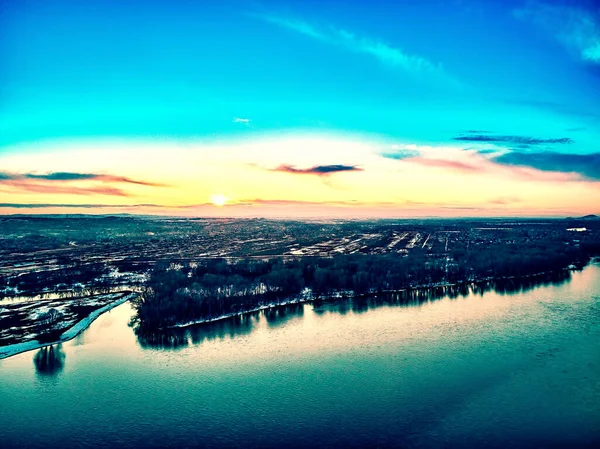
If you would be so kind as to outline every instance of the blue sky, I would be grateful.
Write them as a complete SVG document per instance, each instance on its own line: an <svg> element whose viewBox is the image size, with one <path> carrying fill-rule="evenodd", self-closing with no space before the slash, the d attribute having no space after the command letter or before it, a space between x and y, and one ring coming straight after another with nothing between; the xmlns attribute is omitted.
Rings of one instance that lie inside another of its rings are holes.
<svg viewBox="0 0 600 449"><path fill-rule="evenodd" d="M0 157L56 151L57 143L96 142L106 139L180 143L238 141L286 136L330 136L392 142L384 154L397 161L404 158L404 145L463 147L481 152L502 151L495 162L554 171L574 172L588 179L600 179L598 164L600 133L600 12L594 1L467 1L296 1L280 2L216 1L144 1L101 2L5 0L0 18ZM18 165L23 172L44 172L44 167ZM287 164L284 156L271 164ZM283 156L296 146L282 147Z"/></svg>

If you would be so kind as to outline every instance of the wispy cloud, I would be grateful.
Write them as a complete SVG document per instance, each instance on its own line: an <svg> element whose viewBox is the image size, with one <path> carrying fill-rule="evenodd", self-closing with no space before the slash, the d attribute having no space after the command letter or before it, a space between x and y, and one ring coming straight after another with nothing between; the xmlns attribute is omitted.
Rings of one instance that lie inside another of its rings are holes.
<svg viewBox="0 0 600 449"><path fill-rule="evenodd" d="M405 159L408 162L418 164L424 166L442 168L463 172L482 172L482 167L480 164L472 163L456 160L423 157L414 157Z"/></svg>
<svg viewBox="0 0 600 449"><path fill-rule="evenodd" d="M0 182L0 191L12 193L16 191L29 192L43 194L57 194L80 195L101 195L126 197L130 195L122 189L114 187L106 186L79 187L67 185L60 185L22 181L7 181L5 182Z"/></svg>
<svg viewBox="0 0 600 449"><path fill-rule="evenodd" d="M210 203L202 203L183 205L167 205L150 203L132 204L74 203L0 203L0 208L32 209L39 208L63 208L100 209L104 208L127 209L164 209L177 210L214 209L216 205ZM348 207L367 206L388 207L406 204L417 204L410 201L390 202L368 202L351 200L349 201L340 200L336 201L313 201L286 199L270 199L253 198L249 199L242 199L230 202L220 207L230 209L239 207L258 206L341 206Z"/></svg>
<svg viewBox="0 0 600 449"><path fill-rule="evenodd" d="M148 206L146 205L122 205L100 204L94 204L90 203L80 204L58 203L0 203L0 208L32 209L39 208L76 208L87 209L110 208L124 208L137 207Z"/></svg>
<svg viewBox="0 0 600 449"><path fill-rule="evenodd" d="M135 180L127 177L104 174L67 172L33 173L18 173L0 172L0 190L10 192L19 191L46 194L95 195L125 196L126 197L131 195L118 187L110 184L132 184L144 186L161 187L165 184Z"/></svg>
<svg viewBox="0 0 600 449"><path fill-rule="evenodd" d="M512 196L504 196L506 197L502 197L494 198L488 201L488 204L497 205L508 205L522 202L522 199L518 197Z"/></svg>
<svg viewBox="0 0 600 449"><path fill-rule="evenodd" d="M455 148L443 148L421 147L418 156L396 158L401 164L411 164L452 173L459 173L467 175L489 175L535 182L580 182L600 179L600 154L581 155L553 152L543 152L531 153L516 151L497 151L491 154L478 150L463 150Z"/></svg>
<svg viewBox="0 0 600 449"><path fill-rule="evenodd" d="M589 63L600 64L600 14L596 4L596 10L589 10L581 6L576 6L562 2L553 2L530 0L525 7L514 11L515 16L520 19L529 21L545 31L550 33L570 51L574 53L582 60Z"/></svg>
<svg viewBox="0 0 600 449"><path fill-rule="evenodd" d="M441 64L435 63L421 56L410 54L383 41L364 37L343 29L331 25L327 26L320 26L295 18L264 14L250 14L251 16L269 23L301 34L316 40L345 49L345 50L368 55L391 67L402 70L412 75L418 76L421 80L426 78L430 81L435 80L446 85L458 86L458 82L445 72Z"/></svg>
<svg viewBox="0 0 600 449"><path fill-rule="evenodd" d="M405 147L393 146L396 147L391 150L393 151L385 151L379 154L385 158L395 160L401 160L414 157L419 156L420 152L411 146L409 147Z"/></svg>
<svg viewBox="0 0 600 449"><path fill-rule="evenodd" d="M572 139L567 137L555 138L539 138L527 136L503 135L484 134L478 133L480 134L468 134L455 137L452 140L459 141L494 143L505 143L519 145L529 145L552 144L569 144L574 143Z"/></svg>
<svg viewBox="0 0 600 449"><path fill-rule="evenodd" d="M276 199L265 199L255 198L253 199L249 199L241 200L231 205L234 206L242 205L251 206L262 206L260 205L269 206L296 206L300 205L313 206L324 206L329 205L346 206L355 205L355 203L344 201L310 201L298 200Z"/></svg>
<svg viewBox="0 0 600 449"><path fill-rule="evenodd" d="M0 182L10 180L27 180L27 179L62 182L79 181L95 181L111 183L127 183L146 186L165 186L162 184L145 181L135 180L130 178L105 174L82 173L70 172L52 172L43 174L33 173L14 173L0 172Z"/></svg>
<svg viewBox="0 0 600 449"><path fill-rule="evenodd" d="M233 120L234 123L248 124L252 121L250 119L246 118L235 117Z"/></svg>
<svg viewBox="0 0 600 449"><path fill-rule="evenodd" d="M344 165L340 164L330 165L318 165L307 168L296 168L295 166L283 164L273 169L269 169L272 171L289 173L293 174L316 175L322 176L342 172L352 172L363 171L363 169L353 165Z"/></svg>

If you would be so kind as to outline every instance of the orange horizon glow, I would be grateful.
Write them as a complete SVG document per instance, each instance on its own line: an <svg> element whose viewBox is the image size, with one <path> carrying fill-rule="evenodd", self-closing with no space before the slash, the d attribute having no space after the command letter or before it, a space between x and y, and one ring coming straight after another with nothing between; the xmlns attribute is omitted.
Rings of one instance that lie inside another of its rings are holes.
<svg viewBox="0 0 600 449"><path fill-rule="evenodd" d="M600 196L600 182L587 179L576 173L558 172L498 163L494 156L502 153L501 147L492 155L450 146L405 144L361 136L317 135L290 135L221 143L193 142L183 145L175 141L154 142L134 141L80 141L45 143L40 147L34 146L0 156L3 178L0 178L1 214L30 213L118 213L220 217L296 217L385 218L486 216L495 217L584 215L597 212L597 200ZM385 157L385 153L401 146L415 153L396 160Z"/></svg>

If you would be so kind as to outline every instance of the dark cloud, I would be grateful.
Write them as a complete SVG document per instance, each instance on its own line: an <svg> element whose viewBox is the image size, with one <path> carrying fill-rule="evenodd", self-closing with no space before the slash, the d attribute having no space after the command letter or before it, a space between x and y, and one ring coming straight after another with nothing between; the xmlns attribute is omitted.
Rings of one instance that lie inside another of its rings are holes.
<svg viewBox="0 0 600 449"><path fill-rule="evenodd" d="M512 152L500 155L493 159L495 162L508 165L532 167L536 169L545 171L568 172L578 173L591 180L600 180L600 153L581 154L577 154L554 152L526 152L512 151Z"/></svg>
<svg viewBox="0 0 600 449"><path fill-rule="evenodd" d="M294 174L302 174L319 175L319 176L342 172L363 171L363 169L353 165L343 165L339 164L333 165L318 165L308 168L303 169L297 168L293 166L284 164L279 166L271 171L284 172Z"/></svg>
<svg viewBox="0 0 600 449"><path fill-rule="evenodd" d="M493 143L506 143L519 146L524 145L524 146L546 144L569 144L573 143L573 139L566 137L545 139L543 138L537 138L525 136L503 135L496 135L484 134L478 133L480 134L470 134L454 137L453 140L459 141Z"/></svg>
<svg viewBox="0 0 600 449"><path fill-rule="evenodd" d="M40 179L52 181L69 181L84 180L95 179L100 175L84 173L62 172L52 172L54 173L40 174L35 174L31 173L22 175L15 175L15 177L19 176L24 177L30 179Z"/></svg>
<svg viewBox="0 0 600 449"><path fill-rule="evenodd" d="M126 183L148 186L161 186L161 184L143 181L134 180L126 177L102 174L67 172L50 172L52 173L40 174L31 173L23 174L14 174L12 179L24 178L31 179L36 179L50 181L64 181L62 182L75 181L90 180L103 182ZM8 178L3 178L0 173L0 179L10 179Z"/></svg>

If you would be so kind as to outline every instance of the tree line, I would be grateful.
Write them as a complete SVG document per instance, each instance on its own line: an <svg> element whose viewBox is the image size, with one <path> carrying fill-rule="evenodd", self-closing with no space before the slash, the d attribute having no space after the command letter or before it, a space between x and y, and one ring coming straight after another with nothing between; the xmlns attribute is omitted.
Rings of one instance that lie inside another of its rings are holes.
<svg viewBox="0 0 600 449"><path fill-rule="evenodd" d="M345 255L330 257L275 258L266 260L244 259L232 263L224 259L207 259L193 264L159 263L152 269L142 294L136 303L139 324L148 328L164 327L192 320L209 320L223 315L238 313L304 296L316 299L339 295L365 295L424 286L434 286L513 277L520 277L542 273L563 271L572 266L583 267L591 255L600 254L598 242L579 246L567 245L561 241L544 241L522 244L508 244L504 243L466 246L458 246L446 254L432 254L416 247L407 254Z"/></svg>

